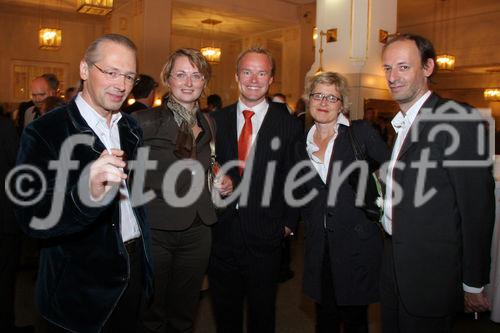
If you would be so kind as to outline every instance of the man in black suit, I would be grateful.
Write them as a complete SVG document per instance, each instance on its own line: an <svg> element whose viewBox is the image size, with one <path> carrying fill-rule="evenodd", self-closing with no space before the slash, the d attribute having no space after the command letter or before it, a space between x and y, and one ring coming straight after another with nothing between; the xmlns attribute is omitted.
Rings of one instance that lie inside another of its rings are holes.
<svg viewBox="0 0 500 333"><path fill-rule="evenodd" d="M154 103L155 96L155 92L158 85L151 76L141 74L138 81L135 85L132 90L132 94L134 97L135 101L133 104L123 107L122 110L124 112L130 114L136 111L147 109L152 107Z"/></svg>
<svg viewBox="0 0 500 333"><path fill-rule="evenodd" d="M133 206L130 197L130 176L125 158L132 160L136 158L138 148L142 143L142 131L132 117L119 112L120 107L132 88L136 78L136 47L127 37L110 33L97 39L89 46L80 64L80 73L84 89L67 105L50 112L27 126L23 132L17 163L26 170L38 170L39 177L30 182L25 174L16 173L19 177L12 183L13 187L19 182L24 192L16 191L17 196L30 193L39 200L17 202L16 214L19 224L28 235L42 240L36 295L38 309L47 322L48 332L135 332L142 302L152 289L152 271L150 251L149 228L146 223L144 207Z"/></svg>
<svg viewBox="0 0 500 333"><path fill-rule="evenodd" d="M0 189L0 332L34 332L33 326L21 328L14 326L15 320L15 288L18 264L22 241L21 236L21 231L15 222L14 207L5 190L5 186L1 186ZM16 156L18 145L18 137L16 129L13 123L9 117L3 115L3 110L0 116L0 157L0 179L5 180L7 175L15 165Z"/></svg>
<svg viewBox="0 0 500 333"><path fill-rule="evenodd" d="M299 124L288 112L284 105L267 101L266 97L269 87L272 83L275 70L274 59L269 51L258 47L254 47L243 52L238 58L235 78L239 88L240 94L238 102L212 114L217 124L217 158L221 165L231 161L240 160L239 166L230 169L227 174L232 181L221 185L221 193L230 193L234 187L233 198L243 192L238 201L234 201L221 213L213 231L213 243L211 259L209 266L209 280L213 298L218 332L228 332L235 333L243 331L243 305L246 298L248 306L248 332L275 332L275 305L277 285L280 266L281 242L293 232L297 222L296 211L287 207L284 198L284 182L290 168L292 142L301 132ZM273 165L275 172L272 176Z"/></svg>
<svg viewBox="0 0 500 333"><path fill-rule="evenodd" d="M489 281L490 248L494 215L494 183L489 166L480 162L491 160L487 152L481 154L477 152L483 138L479 136L477 128L483 124L477 112L468 106L442 99L429 90L429 79L436 69L434 48L429 41L417 35L403 34L395 37L384 46L382 57L383 66L390 91L401 110L392 121L397 134L386 179L386 194L383 223L387 236L381 284L382 323L384 332L451 332L453 317L457 311L465 310L476 312L489 310L489 303L483 292L483 286ZM465 120L458 118L465 115Z"/></svg>

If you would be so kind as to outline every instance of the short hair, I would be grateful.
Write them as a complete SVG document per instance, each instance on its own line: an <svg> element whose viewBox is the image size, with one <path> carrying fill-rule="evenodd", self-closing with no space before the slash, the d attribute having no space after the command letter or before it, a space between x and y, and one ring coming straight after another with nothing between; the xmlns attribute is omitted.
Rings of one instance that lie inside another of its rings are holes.
<svg viewBox="0 0 500 333"><path fill-rule="evenodd" d="M158 85L156 81L150 76L145 74L140 74L138 80L138 81L132 90L132 93L135 99L139 99L148 97L152 90L153 91Z"/></svg>
<svg viewBox="0 0 500 333"><path fill-rule="evenodd" d="M41 75L41 77L45 79L47 82L50 89L56 92L57 92L59 87L59 83L60 83L56 75L52 73L46 73Z"/></svg>
<svg viewBox="0 0 500 333"><path fill-rule="evenodd" d="M220 96L216 94L212 94L207 97L207 105L211 105L217 108L217 109L221 109L222 107L222 100Z"/></svg>
<svg viewBox="0 0 500 333"><path fill-rule="evenodd" d="M92 42L87 49L84 55L84 59L87 64L93 64L98 61L99 53L99 46L103 43L108 42L112 42L123 46L131 50L135 55L137 52L137 48L133 42L127 37L119 34L105 34Z"/></svg>
<svg viewBox="0 0 500 333"><path fill-rule="evenodd" d="M382 53L383 54L389 45L399 41L414 41L419 51L422 66L427 63L428 59L432 59L435 65L433 71L429 77L429 79L437 72L438 68L436 61L436 52L433 45L431 41L419 35L414 34L410 33L399 34L391 35L388 39L387 43L383 46Z"/></svg>
<svg viewBox="0 0 500 333"><path fill-rule="evenodd" d="M310 94L315 88L318 84L334 85L340 94L342 99L342 114L348 114L350 109L348 81L345 77L338 73L332 72L323 72L314 76L310 77L306 85L304 93L302 98L308 103L310 99Z"/></svg>
<svg viewBox="0 0 500 333"><path fill-rule="evenodd" d="M240 63L243 57L250 53L254 53L261 54L267 56L272 66L271 71L271 77L274 77L276 68L276 65L275 60L270 50L260 46L253 46L248 49L240 53L237 59L237 65L236 69L237 73L239 73L240 67Z"/></svg>
<svg viewBox="0 0 500 333"><path fill-rule="evenodd" d="M191 48L181 48L173 52L169 57L162 70L160 75L162 82L165 86L168 86L168 78L170 77L175 61L179 58L185 56L189 61L192 66L196 67L199 72L203 75L205 81L205 85L208 84L211 77L211 67L205 58L199 50Z"/></svg>

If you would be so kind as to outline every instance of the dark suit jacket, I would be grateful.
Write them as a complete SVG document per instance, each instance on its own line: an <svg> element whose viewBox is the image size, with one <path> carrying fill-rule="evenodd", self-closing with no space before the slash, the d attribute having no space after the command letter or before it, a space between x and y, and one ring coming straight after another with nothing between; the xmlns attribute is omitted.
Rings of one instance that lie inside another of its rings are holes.
<svg viewBox="0 0 500 333"><path fill-rule="evenodd" d="M231 241L234 236L232 223L241 223L241 232L246 246L255 256L262 256L274 251L280 246L285 225L294 230L296 225L299 212L287 206L284 197L284 185L286 177L292 165L292 143L302 134L299 122L290 115L284 104L269 102L269 108L258 133L252 149L254 156L253 166L248 160L244 175L250 177L250 185L248 193L248 203L236 209L236 204L239 200L232 203L222 212L213 231L213 255L225 255L231 251ZM237 115L237 105L233 104L219 111L212 113L217 125L216 146L218 162L222 165L230 161L238 160ZM265 191L264 184L266 177L266 171L270 163L276 163L276 170L272 182L269 205L262 204ZM236 166L227 173L232 178L235 189L243 181ZM235 220L235 215L239 216L239 222Z"/></svg>
<svg viewBox="0 0 500 333"><path fill-rule="evenodd" d="M192 186L202 186L201 194L194 203L185 207L172 207L172 199L165 199L162 190L163 179L172 165L181 160L174 153L176 146L176 140L179 128L170 109L166 109L166 104L149 110L140 111L133 114L139 123L144 133L144 146L150 148L150 160L158 162L158 168L148 171L145 183L146 191L153 190L156 195L155 199L147 204L150 228L164 230L186 230L193 222L197 214L205 224L210 225L216 222L215 209L210 196L205 178L201 184L196 185L192 183L193 178L190 171L186 170L180 173L175 183L175 191L179 197L183 197ZM207 120L202 114L198 112L198 120L203 131L197 141L196 148L196 159L201 165L204 172L209 168L211 132Z"/></svg>
<svg viewBox="0 0 500 333"><path fill-rule="evenodd" d="M146 105L140 102L137 101L132 104L124 107L122 109L123 112L128 114L132 114L137 111L144 110L148 109L149 107Z"/></svg>
<svg viewBox="0 0 500 333"><path fill-rule="evenodd" d="M296 162L305 161L309 162L298 176L303 176L306 172L314 171L315 176L298 189L298 199L313 191L317 191L317 195L301 208L301 215L304 222L305 232L304 282L304 293L320 304L321 296L322 268L325 245L325 232L327 236L336 301L338 305L363 305L379 301L379 279L382 254L382 235L380 226L374 222L367 219L363 211L355 205L355 193L347 178L340 185L337 179L332 176L327 185L323 182L310 160L306 150L306 137L302 141L296 143L294 153ZM360 147L377 167L389 158L389 150L379 135L370 124L364 121L354 121L351 127ZM356 161L346 126L339 124L339 131L334 143L334 151L333 158L329 163L341 163L341 173ZM337 199L334 205L328 206L327 202L329 189L334 184L339 185Z"/></svg>
<svg viewBox="0 0 500 333"><path fill-rule="evenodd" d="M47 181L47 189L40 202L25 207L21 206L16 207L16 214L21 227L30 236L44 240L41 251L36 296L39 309L42 315L49 320L69 330L80 332L97 332L102 328L127 286L129 275L129 258L120 233L119 202L117 196L103 207L88 207L81 200L78 194L78 182L86 166L97 159L105 147L83 118L73 100L68 105L55 110L32 122L24 129L17 161L17 165L30 164L39 169ZM68 180L63 193L64 200L62 213L57 218L55 226L47 230L35 229L29 226L33 217L46 218L53 205L52 200L56 191L63 191L55 188L56 171L48 168L49 161L58 160L61 148L66 139L78 134L83 134L95 139L93 145L80 144L75 146L70 157L78 162L76 169L69 172ZM125 113L118 124L122 149L130 160L135 159L137 149L142 141L142 133L136 121ZM149 294L152 287L152 267L151 263L149 229L146 223L143 207L133 207L143 237L142 260L145 293ZM39 182L33 182L31 186L37 195L41 188Z"/></svg>
<svg viewBox="0 0 500 333"><path fill-rule="evenodd" d="M14 124L11 119L0 115L0 179L5 180L7 175L15 165L16 156L18 147L18 135ZM21 232L15 221L14 207L10 199L8 199L5 189L5 186L1 186L0 191L0 234L20 234Z"/></svg>
<svg viewBox="0 0 500 333"><path fill-rule="evenodd" d="M463 309L463 297L462 282L473 287L481 287L489 282L489 274L491 240L495 209L494 192L494 183L490 167L447 167L442 164L448 160L470 160L476 158L478 138L476 129L478 124L465 121L440 120L436 123L422 122L417 125L417 121L423 117L421 109L407 136L397 159L406 165L403 170L394 170L393 180L403 188L403 198L400 204L393 206L392 238L396 280L402 301L408 312L421 316L444 316ZM429 153L429 160L437 162L435 167L427 169L424 186L426 192L435 187L436 192L432 198L419 207L415 205L419 169L409 166L412 162L421 160L424 153ZM454 153L444 152L454 141L448 131L441 131L434 140L428 140L430 132L438 124L452 126L459 134L459 144ZM447 101L432 93L422 108L431 108L433 113ZM456 111L444 106L447 116L456 117ZM410 142L411 134L418 131L418 141ZM468 106L458 105L467 112L472 112Z"/></svg>

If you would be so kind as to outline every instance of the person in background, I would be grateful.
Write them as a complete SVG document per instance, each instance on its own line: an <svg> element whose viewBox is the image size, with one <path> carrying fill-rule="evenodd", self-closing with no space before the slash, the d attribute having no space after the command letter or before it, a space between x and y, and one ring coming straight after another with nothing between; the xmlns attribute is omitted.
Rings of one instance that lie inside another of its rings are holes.
<svg viewBox="0 0 500 333"><path fill-rule="evenodd" d="M15 296L17 269L19 264L22 241L21 231L15 221L14 208L12 201L8 196L4 186L0 186L0 191L0 331L12 333L17 332L34 332L34 327L30 326L26 327L15 327ZM0 104L0 157L0 179L5 180L8 174L15 165L16 156L18 147L18 135L11 118L3 114L3 108Z"/></svg>
<svg viewBox="0 0 500 333"><path fill-rule="evenodd" d="M349 93L348 82L342 75L332 72L324 72L309 79L303 97L314 122L304 139L296 143L294 160L298 163L305 160L309 161L307 170L302 170L298 177L311 172L315 175L302 185L298 191L299 196L304 196L313 191L318 193L314 198L306 203L301 209L305 232L304 282L304 293L316 302L316 333L340 332L342 326L345 333L368 333L368 304L379 301L379 280L383 242L378 223L367 218L363 210L355 204L357 189L352 184L349 177L343 180L336 178L356 161L353 145L355 140L370 160L375 163L370 167L372 172L389 158L389 151L376 130L367 121L349 121L345 115L349 112ZM330 204L329 193L333 188L332 184L338 185L337 200ZM340 166L339 173L332 173L334 163ZM356 139L351 140L349 131Z"/></svg>
<svg viewBox="0 0 500 333"><path fill-rule="evenodd" d="M54 74L44 74L38 77L33 80L31 86L32 98L34 105L26 110L24 116L24 120L23 124L25 128L30 122L31 122L41 116L40 108L43 102L47 97L52 96L57 96L57 93L59 82Z"/></svg>
<svg viewBox="0 0 500 333"><path fill-rule="evenodd" d="M36 303L49 332L136 332L142 303L146 301L152 289L152 260L150 254L149 227L146 223L144 206L132 205L129 191L131 174L127 169L127 160L136 160L137 150L142 143L142 132L136 121L128 115L120 113L119 108L132 89L136 78L136 47L129 38L117 34L106 34L91 42L80 63L80 76L83 81L83 91L67 105L47 113L39 119L28 124L23 133L17 160L18 165L29 165L40 171L51 191L43 191L44 185L38 181L27 182L24 173L17 173L14 183L19 182L41 197L35 202L21 202L16 205L16 219L25 233L42 241L36 292ZM59 186L58 171L48 165L65 157L71 158L76 166L69 169L63 186ZM66 152L67 145L85 139L90 141L74 146L72 152Z"/></svg>
<svg viewBox="0 0 500 333"><path fill-rule="evenodd" d="M383 224L386 235L381 283L381 308L383 332L420 332L437 333L452 332L453 316L464 309L470 312L488 311L491 305L483 290L489 281L491 243L495 211L494 182L490 167L476 162L486 160L491 160L490 156L482 156L478 148L487 140L477 132L482 120L480 114L469 106L443 99L431 91L429 86L431 77L437 69L435 51L431 42L423 37L412 34L396 35L382 47L382 64L390 93L401 109L391 122L397 134L387 172ZM455 117L463 115L465 119L454 121ZM399 191L403 196L396 198Z"/></svg>
<svg viewBox="0 0 500 333"><path fill-rule="evenodd" d="M213 244L208 273L218 332L238 333L243 331L243 314L245 300L248 305L248 333L269 333L275 331L275 305L281 258L281 244L283 239L290 236L298 221L298 212L286 204L283 194L285 178L292 166L290 157L293 140L301 134L300 125L289 113L283 104L268 101L267 94L275 73L275 61L269 50L259 47L253 47L242 52L238 57L235 77L239 90L239 98L237 102L213 114L217 127L216 149L218 162L222 165L230 161L239 161L239 165L227 171L231 182L218 186L222 194L229 195L241 182L248 192L248 199L245 204L236 199L222 211L213 229ZM268 185L264 185L266 171L269 164L274 164L278 170L272 180L268 203L263 203L262 198Z"/></svg>
<svg viewBox="0 0 500 333"><path fill-rule="evenodd" d="M212 94L207 97L207 108L204 109L203 112L208 112L208 113L217 111L218 110L222 109L223 103L222 105L222 100L220 96L216 94Z"/></svg>
<svg viewBox="0 0 500 333"><path fill-rule="evenodd" d="M149 159L157 162L157 169L148 171L145 184L145 191L153 191L159 195L147 205L152 238L152 250L155 276L154 280L155 288L152 303L145 310L142 316L141 327L142 332L192 332L203 279L208 263L212 239L210 225L216 222L215 210L205 178L199 183L192 173L187 171L180 174L172 191L179 197L184 197L191 186L201 189L201 193L192 204L179 207L162 195L162 186L165 175L172 165L199 163L204 171L209 168L211 152L210 145L215 128L213 121L208 115L201 113L199 106L199 99L211 76L211 67L201 53L196 49L182 48L172 53L164 66L160 76L164 85L168 88L169 92L162 105L153 109L134 112L133 117L137 119L144 133L144 146L151 147Z"/></svg>
<svg viewBox="0 0 500 333"><path fill-rule="evenodd" d="M74 87L70 87L66 89L64 96L64 102L67 104L78 94L78 90Z"/></svg>
<svg viewBox="0 0 500 333"><path fill-rule="evenodd" d="M130 114L136 111L141 110L147 109L152 107L154 103L156 89L158 85L152 77L142 73L139 77L138 81L135 85L132 90L132 94L135 100L135 102L122 108L123 112Z"/></svg>

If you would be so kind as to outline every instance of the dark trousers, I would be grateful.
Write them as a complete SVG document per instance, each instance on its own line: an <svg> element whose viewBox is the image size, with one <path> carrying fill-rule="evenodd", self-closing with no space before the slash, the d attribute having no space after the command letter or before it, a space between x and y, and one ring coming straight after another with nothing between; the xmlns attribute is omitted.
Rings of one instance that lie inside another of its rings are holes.
<svg viewBox="0 0 500 333"><path fill-rule="evenodd" d="M342 324L344 333L368 333L368 312L367 314L368 305L344 306L338 305L336 301L328 244L328 239L326 239L323 259L322 270L321 297L321 304L316 304L316 333L340 333Z"/></svg>
<svg viewBox="0 0 500 333"><path fill-rule="evenodd" d="M232 250L223 255L211 255L208 273L210 289L212 296L218 333L243 333L243 312L245 299L247 301L248 317L247 315L248 328L247 333L270 333L275 332L275 310L277 286L279 274L281 257L281 248L277 248L274 252L258 257L251 253L245 245L241 232L239 217L231 221L224 221L232 223L234 228L230 244L225 244Z"/></svg>
<svg viewBox="0 0 500 333"><path fill-rule="evenodd" d="M143 276L141 264L141 256L143 256L142 243L141 238L127 245L127 250L130 260L130 277L128 285L118 302L111 315L105 324L101 332L104 333L113 333L134 332L138 332L138 326L140 313L143 303L145 302L143 290L144 290ZM47 327L44 331L50 333L63 333L68 331L48 321L46 323Z"/></svg>
<svg viewBox="0 0 500 333"><path fill-rule="evenodd" d="M198 218L191 227L182 231L151 230L152 244L152 250L155 276L154 281L155 287L152 304L144 312L141 319L142 332L192 332L197 309L202 281L207 269L211 245L211 227L202 224Z"/></svg>
<svg viewBox="0 0 500 333"><path fill-rule="evenodd" d="M7 332L14 326L15 320L14 308L15 294L15 285L19 260L19 255L21 247L21 237L13 234L0 234L0 332Z"/></svg>
<svg viewBox="0 0 500 333"><path fill-rule="evenodd" d="M383 333L452 333L453 316L437 317L423 317L410 314L406 309L401 299L396 282L394 262L393 256L392 241L390 237L385 240L384 247L384 252L381 277L381 306L382 328Z"/></svg>

